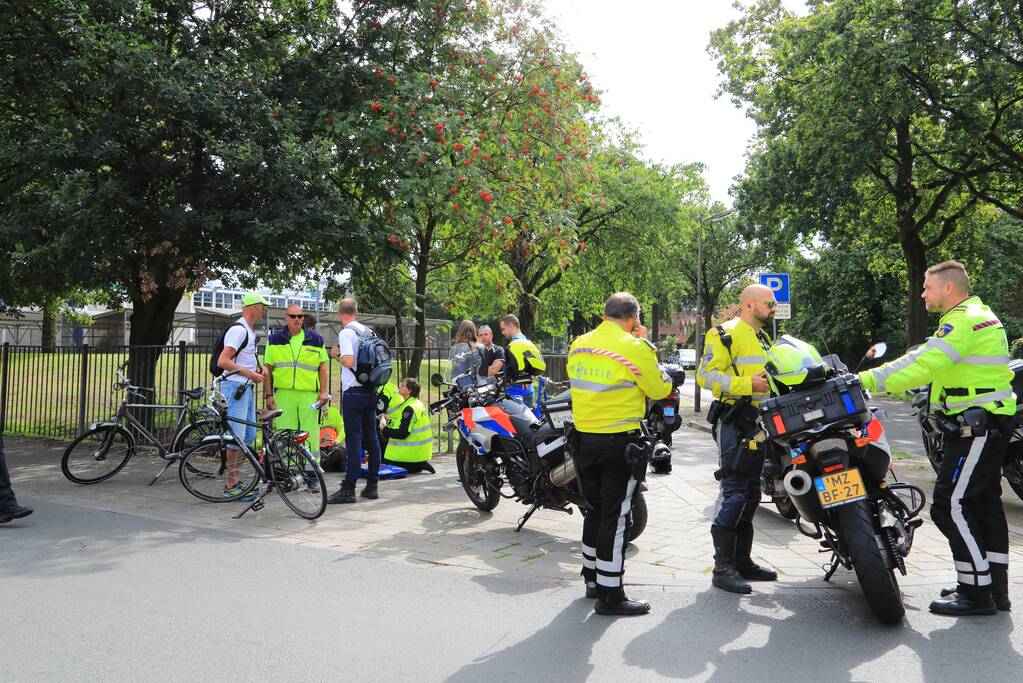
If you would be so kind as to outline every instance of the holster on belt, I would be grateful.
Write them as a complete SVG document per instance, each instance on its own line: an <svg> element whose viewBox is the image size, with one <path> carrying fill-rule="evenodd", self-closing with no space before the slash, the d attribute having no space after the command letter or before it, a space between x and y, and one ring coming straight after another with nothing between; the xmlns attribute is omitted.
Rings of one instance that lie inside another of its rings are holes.
<svg viewBox="0 0 1023 683"><path fill-rule="evenodd" d="M625 453L631 472L632 478L639 482L645 481L647 469L650 459L650 455L652 451L652 445L646 437L638 437L626 446Z"/></svg>
<svg viewBox="0 0 1023 683"><path fill-rule="evenodd" d="M760 449L750 449L750 442L757 431L757 419L759 415L759 411L751 405L750 400L744 397L728 408L727 412L721 416L721 423L735 428L738 440L738 446L730 456L723 461L723 466L714 473L715 479L719 481L726 476L735 476L740 477L759 476L764 462L764 451Z"/></svg>

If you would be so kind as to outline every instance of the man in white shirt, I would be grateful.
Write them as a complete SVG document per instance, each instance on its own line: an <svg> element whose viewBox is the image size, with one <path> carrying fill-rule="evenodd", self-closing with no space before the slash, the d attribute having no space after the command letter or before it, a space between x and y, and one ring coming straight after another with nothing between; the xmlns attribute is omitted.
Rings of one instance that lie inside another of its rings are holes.
<svg viewBox="0 0 1023 683"><path fill-rule="evenodd" d="M369 332L368 328L357 321L358 316L357 301L353 298L345 298L339 303L338 317L344 328L339 335L339 344L331 348L330 355L339 359L342 366L342 413L344 424L347 455L346 474L339 490L328 498L328 503L356 503L355 489L360 470L363 449L368 457L367 483L360 496L372 499L378 498L378 485L381 454L376 428L376 411L377 397L374 387L361 385L356 379L354 372L361 337Z"/></svg>
<svg viewBox="0 0 1023 683"><path fill-rule="evenodd" d="M242 317L229 328L224 337L224 346L217 363L230 377L221 383L221 390L227 400L229 418L255 422L255 404L254 385L259 384L264 380L256 355L258 340L252 326L265 316L265 307L270 304L262 295L249 293L242 298ZM240 449L228 447L224 497L232 497L243 491L247 484L241 481L240 472L243 458ZM237 438L251 446L255 443L256 427L235 422L229 422ZM256 494L254 490L243 499L248 500L254 498Z"/></svg>

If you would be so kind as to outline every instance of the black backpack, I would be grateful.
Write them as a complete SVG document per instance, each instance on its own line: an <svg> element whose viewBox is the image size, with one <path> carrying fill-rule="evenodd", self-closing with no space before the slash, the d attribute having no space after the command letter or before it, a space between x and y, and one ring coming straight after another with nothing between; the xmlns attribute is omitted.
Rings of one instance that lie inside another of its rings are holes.
<svg viewBox="0 0 1023 683"><path fill-rule="evenodd" d="M226 371L218 365L219 358L223 351L225 346L225 338L228 331L236 326L240 326L244 327L240 322L236 322L223 330L214 345L212 353L209 362L209 367L210 373L215 377L219 377ZM245 342L241 347L237 349L231 359L236 360L242 349L250 342L247 329L246 334Z"/></svg>
<svg viewBox="0 0 1023 683"><path fill-rule="evenodd" d="M358 334L359 340L359 347L356 354L356 364L353 370L357 382L363 386L376 387L382 386L390 380L392 373L392 358L390 350L386 342L378 336L370 328L366 327L364 332Z"/></svg>

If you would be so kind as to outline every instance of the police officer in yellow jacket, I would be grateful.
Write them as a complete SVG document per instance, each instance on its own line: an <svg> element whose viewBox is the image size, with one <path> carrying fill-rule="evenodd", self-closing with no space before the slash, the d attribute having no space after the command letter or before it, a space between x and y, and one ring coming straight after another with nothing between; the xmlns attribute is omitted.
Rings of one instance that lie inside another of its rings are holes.
<svg viewBox="0 0 1023 683"><path fill-rule="evenodd" d="M412 377L406 377L388 398L387 411L379 417L380 424L383 459L384 464L400 466L410 473L423 472L436 473L430 461L433 454L433 430L428 409L419 398L421 388L418 380Z"/></svg>
<svg viewBox="0 0 1023 683"><path fill-rule="evenodd" d="M264 386L267 407L285 411L277 420L277 427L306 431L314 436L306 442L312 453L314 461L318 461L320 421L318 408L311 407L318 402L326 402L328 395L328 358L322 337L315 332L303 329L304 314L300 305L292 304L287 307L285 313L286 327L273 333L268 340L265 355L264 364L268 372ZM316 481L314 476L309 481Z"/></svg>
<svg viewBox="0 0 1023 683"><path fill-rule="evenodd" d="M507 395L520 401L532 408L534 404L533 378L546 370L546 364L539 349L521 331L519 320L514 314L507 314L499 322L503 335L509 340L507 351L504 355L506 361L504 371L508 386L506 390Z"/></svg>
<svg viewBox="0 0 1023 683"><path fill-rule="evenodd" d="M627 459L627 447L634 442L646 410L646 398L659 399L668 395L672 387L670 379L660 371L653 346L645 340L646 329L639 322L639 304L632 294L620 292L609 296L604 307L604 322L594 330L579 337L572 343L567 360L575 435L575 460L585 498L592 509L585 516L582 535L583 575L587 585L586 597L597 598L595 612L606 615L639 615L649 612L650 603L628 599L623 590L624 552L627 521L638 482Z"/></svg>
<svg viewBox="0 0 1023 683"><path fill-rule="evenodd" d="M752 451L746 446L755 433L759 402L769 396L769 386L764 368L770 340L762 328L774 318L776 303L772 290L762 285L750 285L740 294L740 315L708 331L696 381L703 388L711 391L716 399L707 413L719 451L719 470L715 475L720 481L720 489L711 530L714 547L714 567L711 585L730 592L744 594L752 591L748 581L775 581L777 573L753 562L751 555L754 532L752 521L761 497L760 479L763 466L763 451Z"/></svg>
<svg viewBox="0 0 1023 683"><path fill-rule="evenodd" d="M957 588L941 592L944 597L929 604L932 612L947 615L990 614L1010 608L1007 579L1008 549L1008 529L1001 501L1001 465L1012 431L1012 418L1016 409L1005 329L997 317L978 297L969 295L969 276L960 262L948 261L932 266L926 274L922 296L929 311L942 312L937 331L924 344L899 359L859 374L864 387L871 390L900 391L930 383L931 412L940 417L947 428L941 466L936 480L931 510L932 519L949 541L957 574Z"/></svg>

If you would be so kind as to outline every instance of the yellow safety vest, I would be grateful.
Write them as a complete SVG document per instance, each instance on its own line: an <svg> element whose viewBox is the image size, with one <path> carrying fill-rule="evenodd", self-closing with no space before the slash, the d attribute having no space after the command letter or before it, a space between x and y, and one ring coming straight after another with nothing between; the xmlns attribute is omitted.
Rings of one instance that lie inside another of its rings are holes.
<svg viewBox="0 0 1023 683"><path fill-rule="evenodd" d="M634 337L614 322L605 321L594 330L575 339L571 345L567 361L574 424L579 431L590 433L618 433L637 429L646 412L646 398L659 399L668 395L672 388L670 378L659 369L653 345L645 340Z"/></svg>
<svg viewBox="0 0 1023 683"><path fill-rule="evenodd" d="M512 339L508 346L508 353L506 372L512 381L528 379L535 375L542 374L546 369L546 364L540 351L536 345L525 337L520 335Z"/></svg>
<svg viewBox="0 0 1023 683"><path fill-rule="evenodd" d="M392 417L392 411L388 411L389 427L396 428L400 425L402 414L406 407L411 407L414 413L413 418L409 426L409 434L404 440L392 437L388 440L385 456L388 460L400 462L422 462L432 458L433 446L433 436L428 409L418 398L409 397L394 408Z"/></svg>
<svg viewBox="0 0 1023 683"><path fill-rule="evenodd" d="M264 362L273 367L272 377L274 389L288 389L313 392L319 391L319 368L321 363L327 362L328 356L322 345L315 345L315 338L310 338L303 329L300 333L304 335L302 344L296 357L288 340L289 336L286 329L282 334L276 333L269 338L265 353Z"/></svg>
<svg viewBox="0 0 1023 683"><path fill-rule="evenodd" d="M730 350L725 346L716 327L709 330L706 336L703 355L700 360L697 372L697 382L700 387L710 391L719 400L731 404L741 397L751 397L754 407L769 397L770 393L754 394L752 387L752 376L765 370L766 351L771 345L769 338L763 331L758 332L740 318L733 318L720 325L731 339Z"/></svg>

